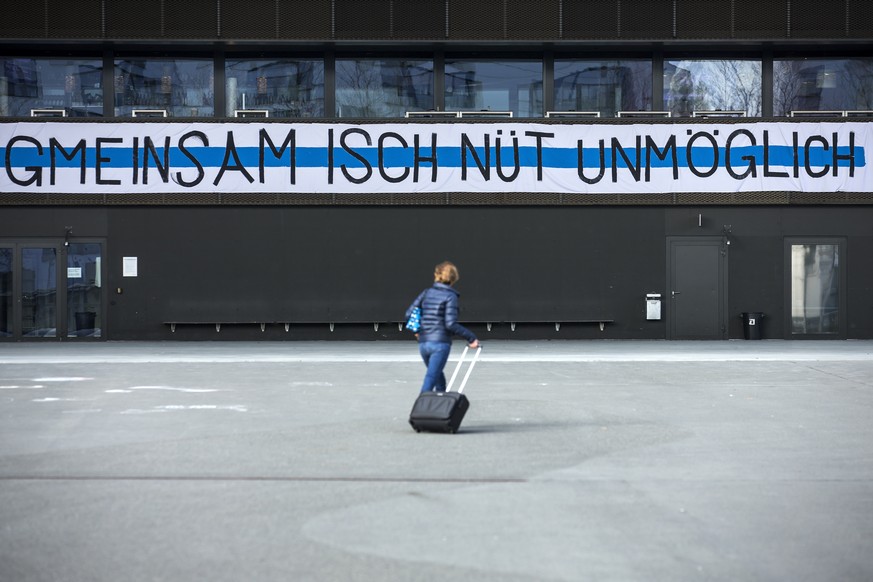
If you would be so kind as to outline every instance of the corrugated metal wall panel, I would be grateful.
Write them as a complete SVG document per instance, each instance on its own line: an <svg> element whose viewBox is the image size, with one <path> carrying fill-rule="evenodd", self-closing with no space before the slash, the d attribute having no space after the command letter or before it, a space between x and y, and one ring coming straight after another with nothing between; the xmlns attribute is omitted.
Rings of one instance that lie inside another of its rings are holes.
<svg viewBox="0 0 873 582"><path fill-rule="evenodd" d="M161 0L113 0L106 3L105 11L106 17L106 39L158 39L163 38L163 17Z"/></svg>
<svg viewBox="0 0 873 582"><path fill-rule="evenodd" d="M652 40L659 39L672 39L674 27L674 5L673 0L621 0L620 4L619 27L619 38L626 39Z"/></svg>
<svg viewBox="0 0 873 582"><path fill-rule="evenodd" d="M369 40L390 39L392 35L392 25L391 0L335 0L335 27L334 31L336 40Z"/></svg>
<svg viewBox="0 0 873 582"><path fill-rule="evenodd" d="M734 0L734 34L736 39L775 39L786 38L788 22L788 9L786 0Z"/></svg>
<svg viewBox="0 0 873 582"><path fill-rule="evenodd" d="M848 37L855 39L873 39L873 2L866 0L849 0L848 19L849 24Z"/></svg>
<svg viewBox="0 0 873 582"><path fill-rule="evenodd" d="M394 13L393 22L395 39L428 40L441 40L446 38L446 0L394 0Z"/></svg>
<svg viewBox="0 0 873 582"><path fill-rule="evenodd" d="M506 32L507 38L516 39L552 40L560 38L560 24L561 0L508 0L506 4Z"/></svg>
<svg viewBox="0 0 873 582"><path fill-rule="evenodd" d="M157 206L178 205L195 206L278 205L301 206L375 205L384 206L478 205L493 206L587 206L631 206L654 205L663 206L714 205L737 206L762 205L873 205L873 194L861 192L831 193L773 191L769 192L723 192L627 194L594 195L578 193L531 193L470 192L454 193L370 193L366 194L346 193L252 193L226 194L208 193L130 194L122 196L81 193L64 194L20 193L4 194L0 199L0 206L50 206L73 205L128 206Z"/></svg>
<svg viewBox="0 0 873 582"><path fill-rule="evenodd" d="M190 39L213 39L218 37L218 2L214 0L200 0L164 1L164 26L165 36L169 38Z"/></svg>
<svg viewBox="0 0 873 582"><path fill-rule="evenodd" d="M733 33L732 28L732 2L726 2L722 0L677 0L676 9L676 25L678 38L696 39L730 39Z"/></svg>
<svg viewBox="0 0 873 582"><path fill-rule="evenodd" d="M31 38L40 39L46 37L46 23L44 6L42 2L33 2L32 4L18 7L18 9L4 11L0 20L0 38Z"/></svg>
<svg viewBox="0 0 873 582"><path fill-rule="evenodd" d="M845 38L846 16L846 0L830 0L824 4L819 0L790 0L790 38Z"/></svg>
<svg viewBox="0 0 873 582"><path fill-rule="evenodd" d="M870 39L873 35L873 0L717 0L202 0L36 0L22 3L4 13L0 23L0 39L113 40L207 40L211 39L383 41L402 40L466 41L607 40L691 40Z"/></svg>
<svg viewBox="0 0 873 582"><path fill-rule="evenodd" d="M618 29L619 8L615 0L563 0L562 19L562 38L570 40L590 40L612 39L617 37Z"/></svg>
<svg viewBox="0 0 873 582"><path fill-rule="evenodd" d="M102 37L102 0L78 0L74 2L67 0L46 0L46 14L48 38L90 39L97 39Z"/></svg>
<svg viewBox="0 0 873 582"><path fill-rule="evenodd" d="M226 39L274 39L277 35L277 0L222 0L221 4L219 37Z"/></svg>
<svg viewBox="0 0 873 582"><path fill-rule="evenodd" d="M449 40L501 40L505 38L504 6L503 0L478 0L472 3L468 0L449 0Z"/></svg>
<svg viewBox="0 0 873 582"><path fill-rule="evenodd" d="M332 38L332 4L328 1L298 0L280 0L279 5L278 28L278 36L282 39L320 40Z"/></svg>

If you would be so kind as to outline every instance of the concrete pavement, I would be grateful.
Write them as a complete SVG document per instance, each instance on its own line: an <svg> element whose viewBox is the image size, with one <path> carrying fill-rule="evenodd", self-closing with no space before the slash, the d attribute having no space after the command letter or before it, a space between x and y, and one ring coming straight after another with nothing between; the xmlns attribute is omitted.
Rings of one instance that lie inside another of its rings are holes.
<svg viewBox="0 0 873 582"><path fill-rule="evenodd" d="M415 434L405 420L424 371L413 343L375 342L143 342L0 345L0 581L270 581L274 580L501 581L871 580L873 570L873 342L648 342L626 341L488 342L467 389L472 405L459 435Z"/></svg>

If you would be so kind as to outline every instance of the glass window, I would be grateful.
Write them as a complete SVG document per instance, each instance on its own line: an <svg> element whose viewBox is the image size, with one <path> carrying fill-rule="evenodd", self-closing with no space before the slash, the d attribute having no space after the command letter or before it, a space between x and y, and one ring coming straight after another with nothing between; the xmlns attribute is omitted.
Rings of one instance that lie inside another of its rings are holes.
<svg viewBox="0 0 873 582"><path fill-rule="evenodd" d="M378 59L336 59L336 115L340 117L403 117L406 111L420 111L434 109L433 90L433 62L428 60Z"/></svg>
<svg viewBox="0 0 873 582"><path fill-rule="evenodd" d="M778 116L787 115L792 111L855 110L873 110L873 57L864 59L798 59L774 61L774 114Z"/></svg>
<svg viewBox="0 0 873 582"><path fill-rule="evenodd" d="M836 334L840 332L840 267L839 244L792 244L790 258L791 280L791 334Z"/></svg>
<svg viewBox="0 0 873 582"><path fill-rule="evenodd" d="M664 60L664 106L673 116L684 117L691 116L694 111L743 111L750 117L761 116L762 65L760 61L746 60Z"/></svg>
<svg viewBox="0 0 873 582"><path fill-rule="evenodd" d="M28 117L34 115L81 116L103 116L102 60L31 58L0 58L0 116Z"/></svg>
<svg viewBox="0 0 873 582"><path fill-rule="evenodd" d="M101 337L101 243L72 243L68 245L67 260L67 291L68 337Z"/></svg>
<svg viewBox="0 0 873 582"><path fill-rule="evenodd" d="M133 58L115 60L115 116L159 116L165 111L167 116L182 117L212 117L214 112L213 63L212 59L200 59Z"/></svg>
<svg viewBox="0 0 873 582"><path fill-rule="evenodd" d="M268 117L324 117L324 62L319 60L228 60L226 66L226 87L227 117L235 117L237 111L267 112Z"/></svg>
<svg viewBox="0 0 873 582"><path fill-rule="evenodd" d="M511 111L516 117L541 117L543 113L543 67L541 61L493 61L447 60L445 66L445 109L461 111Z"/></svg>
<svg viewBox="0 0 873 582"><path fill-rule="evenodd" d="M555 60L555 111L595 111L600 113L601 117L614 117L617 111L643 111L652 109L652 61L634 60Z"/></svg>

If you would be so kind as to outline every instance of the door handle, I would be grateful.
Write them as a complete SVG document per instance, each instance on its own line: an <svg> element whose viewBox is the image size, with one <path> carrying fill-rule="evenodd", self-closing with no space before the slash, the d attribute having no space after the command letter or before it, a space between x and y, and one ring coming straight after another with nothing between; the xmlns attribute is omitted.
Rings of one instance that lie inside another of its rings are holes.
<svg viewBox="0 0 873 582"><path fill-rule="evenodd" d="M675 298L676 295L681 294L681 292L677 291L671 291L671 298Z"/></svg>

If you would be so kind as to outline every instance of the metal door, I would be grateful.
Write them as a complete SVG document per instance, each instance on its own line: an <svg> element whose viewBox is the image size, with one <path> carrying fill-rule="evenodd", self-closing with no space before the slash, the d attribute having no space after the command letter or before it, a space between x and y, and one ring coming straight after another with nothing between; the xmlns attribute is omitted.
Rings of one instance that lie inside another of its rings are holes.
<svg viewBox="0 0 873 582"><path fill-rule="evenodd" d="M669 237L667 241L668 261L668 339L679 340L719 340L728 338L727 301L727 245L722 237Z"/></svg>

